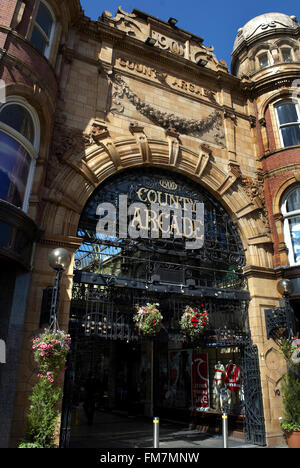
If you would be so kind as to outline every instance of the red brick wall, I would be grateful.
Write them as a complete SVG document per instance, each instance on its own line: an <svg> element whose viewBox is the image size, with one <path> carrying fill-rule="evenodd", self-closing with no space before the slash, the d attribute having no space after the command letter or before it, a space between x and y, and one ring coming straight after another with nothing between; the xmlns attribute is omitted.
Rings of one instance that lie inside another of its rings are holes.
<svg viewBox="0 0 300 468"><path fill-rule="evenodd" d="M7 52L28 66L32 70L34 70L36 75L40 77L40 80L50 93L55 96L57 89L57 83L55 75L53 70L46 59L37 51L33 47L27 43L14 36L10 36L7 41ZM10 82L9 76L7 78Z"/></svg>
<svg viewBox="0 0 300 468"><path fill-rule="evenodd" d="M262 162L262 166L264 171L268 171L295 163L300 163L300 148L292 148L290 149L284 149L271 155L264 158Z"/></svg>
<svg viewBox="0 0 300 468"><path fill-rule="evenodd" d="M0 5L0 25L3 26L10 27L11 23L17 3L17 0L1 0Z"/></svg>
<svg viewBox="0 0 300 468"><path fill-rule="evenodd" d="M275 266L280 266L280 257L278 249L279 244L278 235L273 216L273 200L278 191L285 181L294 176L294 164L300 163L300 148L292 148L290 149L284 149L268 156L263 159L262 164L264 171L268 172L277 169L278 171L269 177L267 176L265 180L265 194L266 206L269 216L269 221L274 243L274 258Z"/></svg>

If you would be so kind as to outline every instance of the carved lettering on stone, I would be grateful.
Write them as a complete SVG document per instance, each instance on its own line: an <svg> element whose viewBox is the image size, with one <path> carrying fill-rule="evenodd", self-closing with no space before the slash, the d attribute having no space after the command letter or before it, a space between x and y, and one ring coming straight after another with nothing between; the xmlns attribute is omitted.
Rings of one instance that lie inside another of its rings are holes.
<svg viewBox="0 0 300 468"><path fill-rule="evenodd" d="M164 50L167 50L173 53L183 57L185 56L185 44L166 36L161 34L161 33L154 31L152 31L152 37L157 41L155 45L160 48Z"/></svg>
<svg viewBox="0 0 300 468"><path fill-rule="evenodd" d="M157 108L147 103L137 96L119 74L114 77L116 89L114 96L119 99L118 103L119 107L121 103L120 99L126 97L140 113L156 124L167 130L171 127L177 132L181 134L189 134L197 137L201 137L210 131L214 131L214 142L224 147L224 143L225 139L224 134L223 123L221 113L216 110L206 117L201 120L193 119L187 119L175 114L161 111ZM111 112L116 113L115 106ZM114 100L112 104L116 104Z"/></svg>

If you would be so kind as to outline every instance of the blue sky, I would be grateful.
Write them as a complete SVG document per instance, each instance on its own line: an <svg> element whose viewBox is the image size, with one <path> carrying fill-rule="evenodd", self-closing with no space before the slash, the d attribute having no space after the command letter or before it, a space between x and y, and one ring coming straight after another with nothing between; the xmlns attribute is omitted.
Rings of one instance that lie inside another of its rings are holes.
<svg viewBox="0 0 300 468"><path fill-rule="evenodd" d="M237 30L254 17L269 12L279 12L291 15L296 15L300 23L300 4L299 0L252 0L248 1L224 0L205 1L185 0L154 0L150 1L142 0L81 0L82 7L86 15L92 19L97 20L104 10L108 10L115 16L118 6L122 6L123 10L130 13L135 8L166 21L172 16L178 20L177 26L203 38L206 46L214 46L214 52L219 60L224 59L230 67L232 49Z"/></svg>

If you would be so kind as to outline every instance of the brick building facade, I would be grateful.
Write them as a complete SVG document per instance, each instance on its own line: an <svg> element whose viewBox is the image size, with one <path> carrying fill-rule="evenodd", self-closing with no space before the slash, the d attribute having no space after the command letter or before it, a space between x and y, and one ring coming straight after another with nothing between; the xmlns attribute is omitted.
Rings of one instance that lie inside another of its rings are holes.
<svg viewBox="0 0 300 468"><path fill-rule="evenodd" d="M29 394L36 377L28 343L40 329L44 293L53 283L53 273L48 264L48 253L56 247L65 247L72 255L72 263L62 279L59 308L59 325L67 330L74 305L74 285L78 274L83 285L82 271L95 274L95 282L105 289L100 280L104 271L82 268L80 227L89 202L108 189L110 181L120 188L126 174L135 183L145 175L164 182L170 188L186 183L191 193L198 193L228 215L228 225L241 244L242 263L232 270L233 260L227 259L226 270L236 272L247 284L247 298L237 287L215 280L202 287L200 270L172 285L174 294L185 291L186 301L192 294L204 298L212 311L219 308L212 298L212 291L228 302L228 311L246 302L251 342L257 349L259 384L262 407L262 429L264 442L271 447L283 439L278 419L282 412L280 381L286 367L274 340L267 338L264 310L279 306L281 297L277 290L278 280L289 277L295 285L291 302L297 315L300 290L297 238L300 168L300 113L298 105L300 27L296 18L278 13L269 13L253 19L238 31L232 54L231 74L224 60L218 60L212 50L203 45L203 39L179 28L172 20L164 21L138 10L128 13L119 8L115 16L105 10L98 21L92 21L84 15L78 0L59 2L55 0L11 0L0 4L0 78L4 81L6 96L0 108L0 186L1 263L0 336L7 344L7 363L0 366L1 415L1 447L14 446L21 440ZM148 370L143 412L149 416L153 410L153 374ZM227 349L227 361L241 350L234 339L230 346L215 346L215 361ZM111 408L117 400L116 378L108 377L107 395ZM212 257L204 264L214 277L220 277L224 263L214 271ZM147 360L151 361L153 343L141 344ZM113 362L114 345L109 342L109 363ZM159 285L166 288L171 285L160 275ZM113 276L117 288L123 278L114 272ZM213 366L212 351L204 351ZM153 281L145 284L155 294ZM131 278L131 293L138 281ZM173 349L169 346L165 354L170 357ZM13 163L7 165L8 153ZM238 418L246 418L242 411Z"/></svg>

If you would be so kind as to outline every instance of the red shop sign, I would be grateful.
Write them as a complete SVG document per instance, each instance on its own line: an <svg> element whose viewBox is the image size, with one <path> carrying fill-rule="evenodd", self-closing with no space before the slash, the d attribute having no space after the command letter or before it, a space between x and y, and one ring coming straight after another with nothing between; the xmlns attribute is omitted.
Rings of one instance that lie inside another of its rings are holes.
<svg viewBox="0 0 300 468"><path fill-rule="evenodd" d="M205 353L198 353L192 355L192 404L194 408L209 408L209 385L208 362L208 355Z"/></svg>

